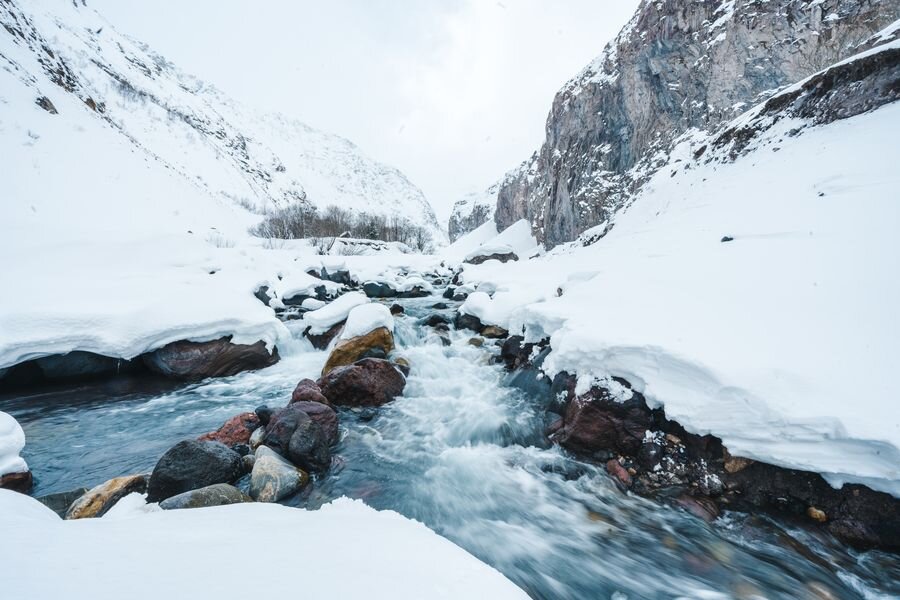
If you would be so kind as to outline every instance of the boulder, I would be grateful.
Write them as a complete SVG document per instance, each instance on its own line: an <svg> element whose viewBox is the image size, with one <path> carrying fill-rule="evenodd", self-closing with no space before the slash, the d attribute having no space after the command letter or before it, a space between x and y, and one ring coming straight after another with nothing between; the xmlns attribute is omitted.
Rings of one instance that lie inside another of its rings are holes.
<svg viewBox="0 0 900 600"><path fill-rule="evenodd" d="M82 487L69 491L50 494L36 498L40 502L49 508L63 519L71 505L89 491L87 488Z"/></svg>
<svg viewBox="0 0 900 600"><path fill-rule="evenodd" d="M363 335L341 341L333 348L322 370L323 377L336 367L350 365L365 357L374 350L380 350L385 358L393 349L394 345L393 335L387 327L379 327ZM378 355L371 358L380 358Z"/></svg>
<svg viewBox="0 0 900 600"><path fill-rule="evenodd" d="M390 313L395 316L400 314L404 314L405 310L403 306L399 304L395 303L390 306Z"/></svg>
<svg viewBox="0 0 900 600"><path fill-rule="evenodd" d="M266 405L261 405L255 409L255 413L259 419L261 426L266 426L269 422L274 412L275 411Z"/></svg>
<svg viewBox="0 0 900 600"><path fill-rule="evenodd" d="M503 328L496 326L491 325L484 327L481 331L481 336L492 339L498 339L505 338L509 335L507 330Z"/></svg>
<svg viewBox="0 0 900 600"><path fill-rule="evenodd" d="M479 337L473 337L469 339L467 343L472 346L477 347L482 347L484 343L484 339Z"/></svg>
<svg viewBox="0 0 900 600"><path fill-rule="evenodd" d="M632 479L630 474L626 468L616 459L610 459L606 464L606 469L608 474L617 480L619 484L625 488L630 488L632 484Z"/></svg>
<svg viewBox="0 0 900 600"><path fill-rule="evenodd" d="M322 334L311 334L309 328L305 331L305 335L316 349L323 350L327 348L332 341L340 332L344 325L345 319L332 326Z"/></svg>
<svg viewBox="0 0 900 600"><path fill-rule="evenodd" d="M454 295L454 291L456 289L452 287L447 287L444 292L443 291L442 297L446 299L453 299Z"/></svg>
<svg viewBox="0 0 900 600"><path fill-rule="evenodd" d="M266 446L260 446L256 452L256 460L251 475L249 493L252 498L260 502L276 502L295 493L307 484L309 477L305 472L297 468L278 454Z"/></svg>
<svg viewBox="0 0 900 600"><path fill-rule="evenodd" d="M392 359L392 363L401 371L404 376L408 377L411 369L411 366L407 358L401 356L397 356Z"/></svg>
<svg viewBox="0 0 900 600"><path fill-rule="evenodd" d="M406 379L400 370L387 360L366 358L350 365L335 368L322 377L318 382L322 392L333 405L346 406L380 406L401 395L406 383Z"/></svg>
<svg viewBox="0 0 900 600"><path fill-rule="evenodd" d="M443 325L445 326L450 324L450 319L443 315L435 313L428 316L419 321L420 325L431 327L437 327Z"/></svg>
<svg viewBox="0 0 900 600"><path fill-rule="evenodd" d="M327 469L331 462L331 445L338 440L338 423L336 413L327 405L317 402L297 401L274 413L263 438L263 444L289 460L296 465L308 471L322 471Z"/></svg>
<svg viewBox="0 0 900 600"><path fill-rule="evenodd" d="M202 435L197 439L201 441L216 441L230 447L249 443L252 432L261 426L259 417L255 413L247 412L235 416L228 420L218 430Z"/></svg>
<svg viewBox="0 0 900 600"><path fill-rule="evenodd" d="M158 502L179 494L218 483L231 483L243 474L243 464L241 456L220 442L207 441L185 440L170 448L157 463L151 475L147 489L149 502Z"/></svg>
<svg viewBox="0 0 900 600"><path fill-rule="evenodd" d="M91 489L72 503L65 515L65 519L97 518L102 516L121 499L132 492L143 493L147 488L147 475L134 475L115 478L108 481Z"/></svg>
<svg viewBox="0 0 900 600"><path fill-rule="evenodd" d="M263 285L256 289L254 296L261 302L265 305L269 306L272 300L272 296L270 294L270 287Z"/></svg>
<svg viewBox="0 0 900 600"><path fill-rule="evenodd" d="M505 249L496 252L474 255L468 257L463 261L469 264L478 265L490 260L497 260L503 263L510 261L516 261L520 258L510 249Z"/></svg>
<svg viewBox="0 0 900 600"><path fill-rule="evenodd" d="M305 402L318 402L324 404L328 404L328 399L322 393L317 383L311 379L305 378L299 382L292 393L291 399L291 403L304 401Z"/></svg>
<svg viewBox="0 0 900 600"><path fill-rule="evenodd" d="M382 282L369 281L363 284L363 291L369 298L383 298L398 297L398 291L386 283Z"/></svg>
<svg viewBox="0 0 900 600"><path fill-rule="evenodd" d="M263 368L276 363L280 359L276 348L271 354L262 340L251 345L235 344L231 342L231 337L227 336L216 340L205 342L180 341L171 343L159 349L142 355L143 361L150 370L168 377L186 380L197 380L209 377L229 376L243 371Z"/></svg>
<svg viewBox="0 0 900 600"><path fill-rule="evenodd" d="M30 471L22 471L24 472L11 473L0 476L0 489L7 489L18 492L27 494L31 490L33 483L33 477Z"/></svg>
<svg viewBox="0 0 900 600"><path fill-rule="evenodd" d="M249 441L248 445L252 453L263 443L265 435L265 427L260 427L253 432Z"/></svg>
<svg viewBox="0 0 900 600"><path fill-rule="evenodd" d="M462 313L458 313L455 319L454 326L455 324L456 329L469 329L478 333L485 327L477 316Z"/></svg>
<svg viewBox="0 0 900 600"><path fill-rule="evenodd" d="M171 497L159 503L160 508L167 510L200 508L252 502L251 498L232 485L224 483L219 483L186 492Z"/></svg>
<svg viewBox="0 0 900 600"><path fill-rule="evenodd" d="M429 290L422 286L415 285L409 289L399 293L397 297L406 299L411 298L417 298L426 297L432 294Z"/></svg>

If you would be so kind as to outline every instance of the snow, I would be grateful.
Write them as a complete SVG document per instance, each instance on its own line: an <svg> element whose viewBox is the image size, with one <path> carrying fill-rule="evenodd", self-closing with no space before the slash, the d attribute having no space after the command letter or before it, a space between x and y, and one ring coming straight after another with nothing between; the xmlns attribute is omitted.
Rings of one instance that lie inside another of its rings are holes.
<svg viewBox="0 0 900 600"><path fill-rule="evenodd" d="M25 444L25 434L18 422L10 415L0 410L0 476L12 473L21 473L28 470L26 462L19 456Z"/></svg>
<svg viewBox="0 0 900 600"><path fill-rule="evenodd" d="M327 303L323 301L318 300L314 298L307 298L301 303L301 307L310 311L316 310L324 307Z"/></svg>
<svg viewBox="0 0 900 600"><path fill-rule="evenodd" d="M450 245L442 249L439 254L443 258L452 262L460 262L480 245L495 237L498 234L496 225L494 221L490 219L472 231L460 237Z"/></svg>
<svg viewBox="0 0 900 600"><path fill-rule="evenodd" d="M303 314L303 322L310 327L310 333L314 335L320 335L324 333L334 325L346 319L352 310L356 307L369 303L369 299L362 292L349 292L339 297L322 308Z"/></svg>
<svg viewBox="0 0 900 600"><path fill-rule="evenodd" d="M0 527L4 535L0 550L0 576L5 594L17 598L69 598L73 600L121 597L124 593L133 600L165 598L247 598L246 575L265 568L265 594L280 597L297 596L312 599L353 598L527 598L526 594L495 570L420 524L391 511L377 511L356 500L338 499L314 512L272 504L250 503L199 509L160 511L138 506L133 496L120 501L133 510L113 510L105 518L64 521L36 501L20 494L0 489ZM258 558L240 551L254 546L266 548Z"/></svg>
<svg viewBox="0 0 900 600"><path fill-rule="evenodd" d="M492 241L483 244L468 254L465 258L467 261L480 256L500 255L514 253L513 247L505 244L499 244Z"/></svg>
<svg viewBox="0 0 900 600"><path fill-rule="evenodd" d="M535 260L465 266L462 278L467 285L492 284L496 290L491 298L475 293L462 309L533 340L550 336L552 351L543 365L550 376L562 370L578 374L581 389L606 376L622 377L691 432L718 435L733 454L787 467L820 472L835 486L854 481L900 497L900 414L896 409L900 381L892 375L900 361L900 278L900 255L895 228L900 221L900 205L895 201L900 175L894 165L900 126L900 103L788 137L786 133L805 124L784 118L753 141L753 151L733 162L692 160L692 152L709 138L686 139L670 158L682 162L673 176L667 168L649 182L604 238L590 246L564 245Z"/></svg>
<svg viewBox="0 0 900 600"><path fill-rule="evenodd" d="M377 303L370 303L356 306L349 312L346 323L341 334L340 339L349 339L364 335L376 329L383 327L393 332L394 328L394 319L389 310L385 305Z"/></svg>
<svg viewBox="0 0 900 600"><path fill-rule="evenodd" d="M536 239L531 232L531 227L527 220L523 219L511 225L500 233L495 235L489 235L496 231L496 226L492 221L484 224L472 232L460 238L443 252L442 256L453 259L462 256L464 260L470 260L475 257L496 254L514 253L521 258L530 256L540 252L540 248Z"/></svg>
<svg viewBox="0 0 900 600"><path fill-rule="evenodd" d="M4 157L3 200L0 204L0 253L6 290L0 297L0 369L33 358L79 350L128 359L176 340L204 341L231 335L236 344L263 341L270 348L291 343L289 331L252 293L262 285L269 286L276 307L282 299L325 285L332 294L341 286L306 275L305 268L324 262L306 240L262 241L247 232L261 217L253 212L302 198L320 207L335 204L350 210L378 210L389 216L401 215L432 229L439 243L442 235L422 193L397 172L366 157L349 142L276 115L260 115L231 101L213 88L184 73L141 44L121 35L94 11L75 2L3 4L0 21L23 34L0 35L0 54L6 59L0 74L0 156ZM45 47L66 64L74 79L69 93L52 81L40 62L49 60ZM402 248L389 244L377 273L392 265ZM59 114L50 114L34 102L43 95L51 100ZM395 262L420 265L422 256L411 256ZM372 262L358 261L360 271L376 271Z"/></svg>

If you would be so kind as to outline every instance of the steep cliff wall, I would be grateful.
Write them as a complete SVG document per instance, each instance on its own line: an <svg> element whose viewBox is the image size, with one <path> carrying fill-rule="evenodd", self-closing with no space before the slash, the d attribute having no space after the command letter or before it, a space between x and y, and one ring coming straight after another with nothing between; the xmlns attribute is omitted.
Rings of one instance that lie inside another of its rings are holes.
<svg viewBox="0 0 900 600"><path fill-rule="evenodd" d="M495 219L500 230L523 217L530 221L538 238L550 247L573 239L585 230L608 219L662 163L673 139L693 127L708 132L779 90L862 50L868 39L900 17L900 0L643 0L633 18L604 52L557 93L547 120L545 142L537 154L506 176L497 193Z"/></svg>

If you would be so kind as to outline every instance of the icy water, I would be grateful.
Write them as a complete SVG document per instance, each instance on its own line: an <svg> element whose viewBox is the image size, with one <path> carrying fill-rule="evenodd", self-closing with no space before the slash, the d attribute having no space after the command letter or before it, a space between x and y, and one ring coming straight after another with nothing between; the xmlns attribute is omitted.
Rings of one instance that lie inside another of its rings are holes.
<svg viewBox="0 0 900 600"><path fill-rule="evenodd" d="M900 596L900 557L880 552L857 553L805 529L756 516L727 514L712 525L657 502L621 493L601 470L548 445L542 433L548 421L541 399L509 386L502 368L489 364L489 351L467 345L468 335L452 332L453 345L445 348L434 334L415 324L415 317L430 314L437 297L403 301L409 316L398 318L397 341L413 366L404 397L378 410L340 410L343 436L334 468L289 503L314 508L342 494L362 499L378 509L392 509L419 520L498 569L535 598L771 598L891 598ZM284 406L298 379L316 376L326 357L298 341L277 365L263 371L176 388L166 382L120 381L18 397L0 397L0 409L15 415L29 437L25 456L36 475L36 495L98 484L114 476L151 470L158 457L175 442L214 429L230 416L262 405Z"/></svg>

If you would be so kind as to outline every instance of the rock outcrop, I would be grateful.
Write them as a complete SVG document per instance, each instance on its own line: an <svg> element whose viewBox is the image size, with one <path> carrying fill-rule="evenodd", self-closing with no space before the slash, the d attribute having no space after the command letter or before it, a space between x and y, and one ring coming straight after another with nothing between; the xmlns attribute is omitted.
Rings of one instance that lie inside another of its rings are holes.
<svg viewBox="0 0 900 600"><path fill-rule="evenodd" d="M557 93L547 120L545 141L541 149L504 179L497 192L495 220L500 230L525 217L540 240L550 247L574 239L588 228L608 220L665 160L665 153L675 138L692 128L710 132L786 85L793 84L868 47L870 38L900 16L900 0L821 0L748 0L683 2L679 0L642 0L636 14L602 54Z"/></svg>

